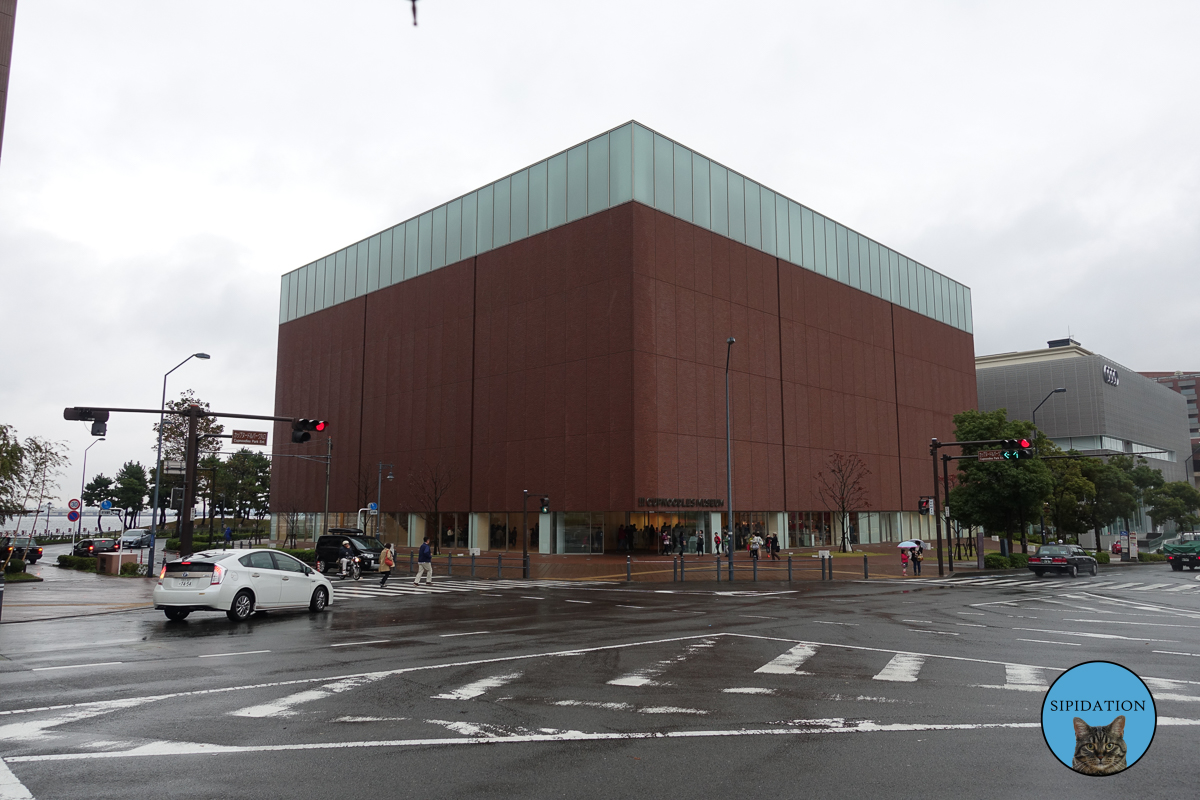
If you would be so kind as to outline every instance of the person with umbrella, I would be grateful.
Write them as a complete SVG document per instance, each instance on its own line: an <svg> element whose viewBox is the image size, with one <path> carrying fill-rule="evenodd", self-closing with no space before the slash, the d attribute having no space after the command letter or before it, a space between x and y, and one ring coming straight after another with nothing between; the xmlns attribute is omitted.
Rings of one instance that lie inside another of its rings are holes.
<svg viewBox="0 0 1200 800"><path fill-rule="evenodd" d="M910 550L915 554L920 546L917 541L907 540L897 545L901 552L902 575L907 577L907 569L910 558ZM919 574L919 564L914 560L914 575Z"/></svg>

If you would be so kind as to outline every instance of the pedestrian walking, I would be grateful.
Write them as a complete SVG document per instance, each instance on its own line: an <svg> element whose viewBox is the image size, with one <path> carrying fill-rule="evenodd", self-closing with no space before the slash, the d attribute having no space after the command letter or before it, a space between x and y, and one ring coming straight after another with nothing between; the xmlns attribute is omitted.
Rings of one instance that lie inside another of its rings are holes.
<svg viewBox="0 0 1200 800"><path fill-rule="evenodd" d="M907 576L907 569L909 561L909 553L908 548L901 548L901 554L902 576Z"/></svg>
<svg viewBox="0 0 1200 800"><path fill-rule="evenodd" d="M776 561L780 560L779 554L780 550L779 540L777 534L772 533L770 536L768 545L769 547L771 558Z"/></svg>
<svg viewBox="0 0 1200 800"><path fill-rule="evenodd" d="M380 588L384 587L395 564L393 546L391 543L386 543L380 557L380 565L379 570L381 574Z"/></svg>
<svg viewBox="0 0 1200 800"><path fill-rule="evenodd" d="M756 534L750 539L749 547L752 560L758 560L760 549L764 543L761 537Z"/></svg>
<svg viewBox="0 0 1200 800"><path fill-rule="evenodd" d="M696 546L695 553L699 556L704 554L704 536L703 531L697 530L696 535Z"/></svg>
<svg viewBox="0 0 1200 800"><path fill-rule="evenodd" d="M716 532L714 535L714 552L719 556L723 554L722 545L722 537L720 532Z"/></svg>
<svg viewBox="0 0 1200 800"><path fill-rule="evenodd" d="M430 537L426 536L423 541L418 553L417 574L413 585L420 585L422 577L427 577L428 581L428 585L432 585L433 580L432 563L431 564L432 551L430 545Z"/></svg>
<svg viewBox="0 0 1200 800"><path fill-rule="evenodd" d="M923 548L918 547L914 549L912 557L912 563L914 576L917 576L921 574L921 567L923 559Z"/></svg>

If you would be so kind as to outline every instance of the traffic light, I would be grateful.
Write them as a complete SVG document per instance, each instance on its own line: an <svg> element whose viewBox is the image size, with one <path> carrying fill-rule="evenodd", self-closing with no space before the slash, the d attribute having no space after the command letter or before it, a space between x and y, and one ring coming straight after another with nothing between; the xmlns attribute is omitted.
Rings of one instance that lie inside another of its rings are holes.
<svg viewBox="0 0 1200 800"><path fill-rule="evenodd" d="M310 431L320 432L325 430L327 426L327 422L322 420L302 419L293 420L291 441L298 444L306 442L311 439Z"/></svg>
<svg viewBox="0 0 1200 800"><path fill-rule="evenodd" d="M550 512L549 505L550 507L550 500L548 496L542 496L540 502L540 513L545 514Z"/></svg>
<svg viewBox="0 0 1200 800"><path fill-rule="evenodd" d="M1026 438L1019 439L1008 439L1003 442L1003 450L1004 458L1011 460L1028 459L1033 457L1032 442Z"/></svg>
<svg viewBox="0 0 1200 800"><path fill-rule="evenodd" d="M171 491L170 508L177 510L182 510L184 490L182 487L173 487Z"/></svg>
<svg viewBox="0 0 1200 800"><path fill-rule="evenodd" d="M931 498L923 497L919 499L919 515L929 515L932 513L931 504Z"/></svg>
<svg viewBox="0 0 1200 800"><path fill-rule="evenodd" d="M108 409L100 409L81 407L70 407L64 409L63 415L65 420L78 421L92 421L91 432L93 436L106 436L106 426L110 413Z"/></svg>

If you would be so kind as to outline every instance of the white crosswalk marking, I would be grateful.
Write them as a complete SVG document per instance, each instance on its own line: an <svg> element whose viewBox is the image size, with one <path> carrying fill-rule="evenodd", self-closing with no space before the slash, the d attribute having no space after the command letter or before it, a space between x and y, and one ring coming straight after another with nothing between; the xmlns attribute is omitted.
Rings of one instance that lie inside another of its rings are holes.
<svg viewBox="0 0 1200 800"><path fill-rule="evenodd" d="M468 684L456 690L432 696L433 699L468 700L476 698L491 689L498 688L521 677L523 673L519 671L511 673L482 679Z"/></svg>
<svg viewBox="0 0 1200 800"><path fill-rule="evenodd" d="M338 693L345 692L376 679L366 676L359 676L330 683L318 688L302 691L268 703L249 706L229 713L233 716L260 718L291 716L296 715L295 706L323 699Z"/></svg>
<svg viewBox="0 0 1200 800"><path fill-rule="evenodd" d="M714 644L714 639L704 639L686 647L683 653L674 657L662 660L628 674L609 681L609 685L632 687L653 686L664 685L654 680L671 666L685 660L692 655L704 649L712 648Z"/></svg>
<svg viewBox="0 0 1200 800"><path fill-rule="evenodd" d="M881 671L872 678L875 680L901 682L915 682L919 672L925 661L925 656L905 653L897 653Z"/></svg>
<svg viewBox="0 0 1200 800"><path fill-rule="evenodd" d="M363 582L348 584L335 583L334 587L335 597L374 598L413 595L503 591L509 589L552 588L576 588L592 586L597 582L585 581L483 580L459 580L448 578L435 581L432 585L424 584L417 586L404 579L389 583L383 587Z"/></svg>
<svg viewBox="0 0 1200 800"><path fill-rule="evenodd" d="M1042 691L1046 689L1047 685L1040 669L1024 665L1006 664L1006 681L1005 688L1023 691Z"/></svg>
<svg viewBox="0 0 1200 800"><path fill-rule="evenodd" d="M816 647L808 644L801 644L792 648L756 670L756 673L800 675L811 674L798 668L816 653Z"/></svg>
<svg viewBox="0 0 1200 800"><path fill-rule="evenodd" d="M1138 591L1145 591L1163 588L1172 585L1169 583L1157 583L1153 584L1149 584L1135 588L1131 588L1131 590Z"/></svg>

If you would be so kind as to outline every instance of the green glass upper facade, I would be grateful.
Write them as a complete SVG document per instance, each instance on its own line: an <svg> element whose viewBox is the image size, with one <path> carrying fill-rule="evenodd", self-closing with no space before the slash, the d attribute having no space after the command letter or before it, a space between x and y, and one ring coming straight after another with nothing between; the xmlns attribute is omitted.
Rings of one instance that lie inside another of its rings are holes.
<svg viewBox="0 0 1200 800"><path fill-rule="evenodd" d="M632 200L634 200L967 332L972 333L971 289L633 121L283 275L281 288L280 324Z"/></svg>

